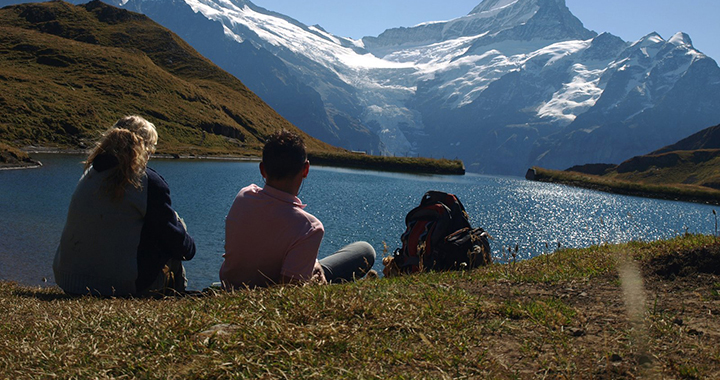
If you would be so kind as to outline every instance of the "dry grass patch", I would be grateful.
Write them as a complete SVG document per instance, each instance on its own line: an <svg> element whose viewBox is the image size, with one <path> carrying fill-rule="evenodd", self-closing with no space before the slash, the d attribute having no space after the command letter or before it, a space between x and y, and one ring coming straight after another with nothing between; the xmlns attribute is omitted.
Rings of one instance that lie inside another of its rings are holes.
<svg viewBox="0 0 720 380"><path fill-rule="evenodd" d="M710 378L720 376L720 333L715 315L720 311L720 279L714 274L667 277L658 275L654 258L690 252L703 247L717 247L712 237L690 235L664 242L638 243L558 251L550 255L508 265L496 265L467 272L437 273L373 280L335 286L280 287L230 293L209 291L198 297L155 299L125 299L69 298L54 288L36 290L2 282L0 293L0 377L16 378L81 377L182 378L551 378L629 378L656 376L671 378ZM644 283L645 309L636 324L630 320L617 269L618 258L627 256L639 264ZM637 339L641 328L646 338Z"/></svg>

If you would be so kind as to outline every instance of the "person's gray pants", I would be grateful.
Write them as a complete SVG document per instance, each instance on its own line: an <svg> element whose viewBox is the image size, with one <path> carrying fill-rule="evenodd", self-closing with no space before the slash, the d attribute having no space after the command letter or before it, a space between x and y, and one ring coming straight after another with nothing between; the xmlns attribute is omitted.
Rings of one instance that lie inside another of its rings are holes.
<svg viewBox="0 0 720 380"><path fill-rule="evenodd" d="M323 269L326 280L330 283L337 283L353 281L362 278L373 266L375 261L376 253L373 247L368 242L360 241L348 245L342 248L333 254L318 261Z"/></svg>

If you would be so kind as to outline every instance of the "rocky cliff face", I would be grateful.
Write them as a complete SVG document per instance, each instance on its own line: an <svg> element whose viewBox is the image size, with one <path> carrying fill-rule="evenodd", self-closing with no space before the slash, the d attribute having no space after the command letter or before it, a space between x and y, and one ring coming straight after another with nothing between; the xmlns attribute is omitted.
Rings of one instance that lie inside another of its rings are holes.
<svg viewBox="0 0 720 380"><path fill-rule="evenodd" d="M718 122L720 114L711 104L720 104L720 70L715 62L694 49L688 36L680 32L667 41L653 33L631 45L609 64L600 79L605 86L601 96L593 107L576 118L572 123L562 130L562 136L555 141L545 141L538 143L534 152L539 156L538 164L553 167L560 167L567 162L578 164L593 162L608 162L617 163L626 157L643 154L669 144Z"/></svg>
<svg viewBox="0 0 720 380"><path fill-rule="evenodd" d="M377 37L366 37L362 40L365 47L375 55L382 57L391 52L405 50L411 47L423 46L464 37L483 36L473 43L474 48L492 43L510 40L523 41L535 39L556 40L591 38L596 34L585 29L580 21L566 7L564 0L523 0L519 1L497 0L485 0L467 15L454 20L443 22L430 22L409 28L396 28L387 30Z"/></svg>

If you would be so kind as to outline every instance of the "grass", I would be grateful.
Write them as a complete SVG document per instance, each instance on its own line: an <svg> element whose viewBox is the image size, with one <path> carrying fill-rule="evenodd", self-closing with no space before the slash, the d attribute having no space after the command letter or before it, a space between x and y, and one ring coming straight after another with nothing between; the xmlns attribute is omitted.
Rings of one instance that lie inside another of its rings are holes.
<svg viewBox="0 0 720 380"><path fill-rule="evenodd" d="M398 379L431 378L710 378L720 376L720 341L716 321L707 310L717 310L720 302L715 296L720 278L704 273L670 279L654 274L665 256L681 257L698 249L719 249L713 236L685 235L669 241L600 246L583 249L563 249L548 255L510 265L494 265L467 272L434 273L385 279L372 279L336 286L275 287L257 291L206 292L203 296L159 299L125 299L69 298L55 288L30 288L0 282L0 378L115 378L385 378ZM623 256L640 263L648 301L640 326L629 322L617 267ZM634 333L642 327L644 337Z"/></svg>
<svg viewBox="0 0 720 380"><path fill-rule="evenodd" d="M0 79L3 89L0 95L0 140L15 147L31 145L76 149L88 147L114 121L127 114L139 114L157 125L160 136L158 153L258 155L266 136L282 127L303 135L310 149L321 151L340 151L308 136L280 116L251 92L238 80L203 57L174 34L144 16L122 10L97 2L76 6L62 2L49 2L6 7L0 11Z"/></svg>
<svg viewBox="0 0 720 380"><path fill-rule="evenodd" d="M605 176L622 180L652 184L688 184L697 185L720 189L720 153L719 149L700 149L688 151L674 151L635 157L623 163Z"/></svg>
<svg viewBox="0 0 720 380"><path fill-rule="evenodd" d="M573 172L552 170L534 167L536 181L557 183L608 192L629 195L712 204L720 205L720 190L698 185L677 183L651 183L622 179L615 176L599 176Z"/></svg>
<svg viewBox="0 0 720 380"><path fill-rule="evenodd" d="M389 157L377 156L347 152L310 152L309 157L310 161L314 164L352 168L411 173L436 174L465 174L465 168L462 160L437 159L418 157Z"/></svg>
<svg viewBox="0 0 720 380"><path fill-rule="evenodd" d="M0 142L0 168L5 167L20 167L35 166L39 164L37 162L32 160L28 154L18 149L12 147L4 143Z"/></svg>

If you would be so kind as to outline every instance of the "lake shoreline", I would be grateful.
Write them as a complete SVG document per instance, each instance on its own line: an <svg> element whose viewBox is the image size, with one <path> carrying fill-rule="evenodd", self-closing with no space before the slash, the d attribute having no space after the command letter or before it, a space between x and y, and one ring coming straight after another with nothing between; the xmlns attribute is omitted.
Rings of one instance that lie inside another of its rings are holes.
<svg viewBox="0 0 720 380"><path fill-rule="evenodd" d="M32 164L12 164L0 163L0 171L18 170L29 169L35 169L43 167L42 163L40 161L36 161L36 163Z"/></svg>
<svg viewBox="0 0 720 380"><path fill-rule="evenodd" d="M719 378L720 374L716 310L720 309L720 275L711 270L720 268L720 244L714 236L685 234L668 240L595 246L583 249L562 249L533 259L504 264L495 264L470 271L419 274L387 279L368 279L349 284L320 286L285 286L229 292L210 290L192 296L157 299L70 297L57 288L28 287L0 281L0 308L5 328L0 324L0 377L12 377L251 378L262 376L273 378L443 378L447 376L477 378L547 377L578 378Z"/></svg>
<svg viewBox="0 0 720 380"><path fill-rule="evenodd" d="M375 156L357 152L337 153L323 153L308 151L308 157L312 164L316 165L343 168L414 174L445 175L462 175L466 174L464 164L459 160L436 159L417 157L397 157ZM219 161L260 162L261 156L222 155L170 154L161 152L152 155L152 159L177 159ZM32 154L50 154L87 155L89 150L77 149L70 149L30 146L18 150L27 155ZM37 165L17 165L0 163L0 169L20 169L38 167L43 165L37 161L33 161Z"/></svg>
<svg viewBox="0 0 720 380"><path fill-rule="evenodd" d="M0 142L0 170L6 170L29 169L42 167L42 163L40 161L34 160L28 155L28 153L21 150Z"/></svg>
<svg viewBox="0 0 720 380"><path fill-rule="evenodd" d="M597 176L580 173L546 169L538 167L529 168L525 179L533 181L566 185L615 194L657 199L713 205L720 205L720 191L703 187L678 184L654 185L632 182L607 179Z"/></svg>

